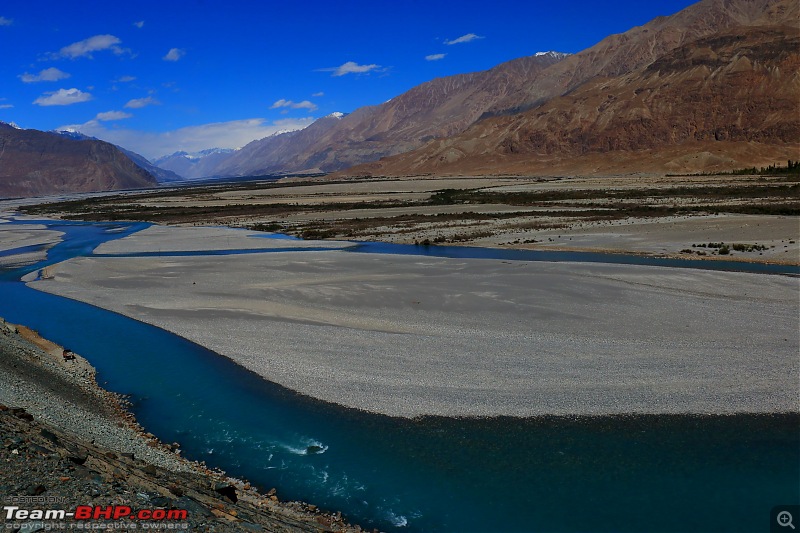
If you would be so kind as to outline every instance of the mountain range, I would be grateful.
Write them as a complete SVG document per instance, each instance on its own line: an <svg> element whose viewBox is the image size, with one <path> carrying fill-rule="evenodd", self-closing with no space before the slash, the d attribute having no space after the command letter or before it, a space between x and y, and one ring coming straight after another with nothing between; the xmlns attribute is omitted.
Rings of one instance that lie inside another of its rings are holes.
<svg viewBox="0 0 800 533"><path fill-rule="evenodd" d="M509 61L486 71L440 78L422 84L378 106L363 107L350 114L324 117L303 130L257 140L236 151L199 166L205 174L222 176L341 171L348 175L373 175L577 172L581 173L658 172L721 170L773 163L797 155L799 90L797 29L800 24L799 4L794 0L704 0L668 17L660 17L626 32L611 36L575 55L547 52Z"/></svg>
<svg viewBox="0 0 800 533"><path fill-rule="evenodd" d="M109 143L79 135L23 129L11 124L0 122L0 196L11 197L25 197L65 193L102 191L151 187L159 184L155 176L134 162L119 148Z"/></svg>
<svg viewBox="0 0 800 533"><path fill-rule="evenodd" d="M225 159L230 154L235 151L232 149L211 148L194 153L190 153L183 151L176 152L170 155L161 157L151 163L162 169L172 172L181 178L197 178L209 176L214 174L213 170L221 160Z"/></svg>
<svg viewBox="0 0 800 533"><path fill-rule="evenodd" d="M179 152L155 161L156 167L176 174L157 176L160 182L179 176L186 178L296 173L333 173L360 176L429 174L450 175L497 174L673 172L719 170L757 166L800 157L800 4L795 0L703 0L669 17L660 17L624 33L609 36L592 47L573 55L549 51L508 61L488 70L434 79L380 104L322 117L304 129L261 138L235 151L212 149L193 154ZM77 177L75 187L120 186L136 183L128 166L118 179L104 182ZM3 140L6 151L0 158L0 184L6 183L8 152L16 146ZM16 174L14 189L23 193L43 191L48 187L22 183ZM152 177L160 172L128 153ZM120 165L120 159L111 151L107 154ZM58 180L49 179L51 189Z"/></svg>
<svg viewBox="0 0 800 533"><path fill-rule="evenodd" d="M769 1L703 1L668 20L657 20L631 31L633 35L615 36L554 66L545 81L572 80L582 64L592 64L591 58L616 56L619 61L625 57L608 52L619 47L611 43L629 43L648 34L663 34L653 42L653 35L635 49L662 47L675 28L696 28L671 40L672 48L647 59L610 68L610 61L601 73L574 87L562 83L563 94L516 114L501 114L472 124L464 133L427 143L422 149L347 170L355 175L510 173L511 174L548 172L605 173L729 170L734 168L760 166L800 156L800 32L797 2ZM709 20L724 29L709 32Z"/></svg>

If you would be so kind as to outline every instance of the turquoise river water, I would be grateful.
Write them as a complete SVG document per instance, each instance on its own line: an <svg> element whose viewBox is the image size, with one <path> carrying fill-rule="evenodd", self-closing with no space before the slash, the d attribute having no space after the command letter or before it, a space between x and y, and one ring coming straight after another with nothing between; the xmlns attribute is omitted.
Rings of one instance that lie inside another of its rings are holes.
<svg viewBox="0 0 800 533"><path fill-rule="evenodd" d="M92 224L43 221L47 225L65 233L63 242L49 250L47 261L0 273L0 317L25 325L85 356L98 370L98 382L110 390L130 395L140 424L166 442L180 441L185 455L244 478L265 489L276 487L281 498L305 500L331 510L341 510L352 522L389 531L624 531L768 531L771 507L800 502L800 414L779 415L574 417L460 419L432 417L409 420L370 414L307 398L263 379L211 351L158 328L83 303L33 290L18 280L24 274L71 257L90 254L98 244L142 230L147 224ZM364 245L355 252L465 254L464 249ZM505 254L504 259L538 259L528 254ZM569 260L563 256L538 260Z"/></svg>

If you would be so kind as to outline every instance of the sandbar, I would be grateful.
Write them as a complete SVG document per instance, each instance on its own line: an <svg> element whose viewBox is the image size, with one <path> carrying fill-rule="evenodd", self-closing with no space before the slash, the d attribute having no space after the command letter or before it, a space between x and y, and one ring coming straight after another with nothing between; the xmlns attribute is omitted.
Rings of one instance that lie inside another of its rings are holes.
<svg viewBox="0 0 800 533"><path fill-rule="evenodd" d="M71 259L51 269L50 278L30 283L34 288L87 302L166 329L220 353L269 380L315 398L390 416L484 416L599 415L637 413L758 413L798 411L800 368L798 329L798 278L786 276L626 265L459 259L353 253L341 249L218 256L90 257ZM116 249L156 250L171 239L172 228L164 227L113 242ZM211 250L222 246L219 234L204 241Z"/></svg>
<svg viewBox="0 0 800 533"><path fill-rule="evenodd" d="M47 229L44 225L13 226L7 223L0 223L0 266L19 266L36 262L44 259L48 249L60 242L63 233ZM17 248L20 253L13 253Z"/></svg>

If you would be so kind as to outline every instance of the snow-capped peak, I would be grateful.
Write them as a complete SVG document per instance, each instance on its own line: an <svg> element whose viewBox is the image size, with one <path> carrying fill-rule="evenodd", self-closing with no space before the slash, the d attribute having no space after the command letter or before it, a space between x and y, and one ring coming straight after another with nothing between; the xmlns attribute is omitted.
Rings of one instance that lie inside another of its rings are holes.
<svg viewBox="0 0 800 533"><path fill-rule="evenodd" d="M345 114L341 112L333 112L326 116L326 118L328 117L335 118L339 119L345 116Z"/></svg>
<svg viewBox="0 0 800 533"><path fill-rule="evenodd" d="M155 159L154 163L159 163L171 158L178 158L182 157L195 162L207 156L215 154L224 154L231 153L238 150L239 148L234 149L222 148L216 148L216 147L193 152L189 152L181 150L165 156Z"/></svg>
<svg viewBox="0 0 800 533"><path fill-rule="evenodd" d="M543 52L536 52L534 55L535 57L546 56L552 57L558 59L562 59L572 54L553 51L545 51Z"/></svg>
<svg viewBox="0 0 800 533"><path fill-rule="evenodd" d="M3 124L11 127L15 129L21 130L22 128L15 123L14 122L10 122L0 121L0 124Z"/></svg>
<svg viewBox="0 0 800 533"><path fill-rule="evenodd" d="M291 133L296 131L298 130L290 129L280 129L282 130L278 130L266 137L264 138L268 138L277 137L283 135L287 133Z"/></svg>
<svg viewBox="0 0 800 533"><path fill-rule="evenodd" d="M83 134L75 128L71 126L67 126L55 130L51 130L51 134L52 133L68 138L75 140L96 140L96 138Z"/></svg>

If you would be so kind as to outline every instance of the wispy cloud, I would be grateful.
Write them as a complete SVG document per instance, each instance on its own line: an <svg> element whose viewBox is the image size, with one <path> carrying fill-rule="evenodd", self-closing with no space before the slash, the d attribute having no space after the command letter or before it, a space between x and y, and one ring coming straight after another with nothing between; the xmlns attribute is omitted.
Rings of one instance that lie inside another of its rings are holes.
<svg viewBox="0 0 800 533"><path fill-rule="evenodd" d="M139 21L137 21L133 23L133 27L134 26L140 29L144 27L145 21L143 20Z"/></svg>
<svg viewBox="0 0 800 533"><path fill-rule="evenodd" d="M15 106L12 104L0 104L0 109L7 109L12 108Z"/></svg>
<svg viewBox="0 0 800 533"><path fill-rule="evenodd" d="M134 115L121 111L109 111L96 114L95 120L102 121L115 121L130 118Z"/></svg>
<svg viewBox="0 0 800 533"><path fill-rule="evenodd" d="M124 106L125 108L136 109L145 107L151 105L159 105L160 103L158 100L151 96L150 96L137 99L133 99L127 102Z"/></svg>
<svg viewBox="0 0 800 533"><path fill-rule="evenodd" d="M27 72L18 76L24 83L30 83L46 81L58 81L64 79L69 78L70 74L53 67L42 70L37 74L31 74Z"/></svg>
<svg viewBox="0 0 800 533"><path fill-rule="evenodd" d="M333 72L332 76L337 77L352 73L359 74L369 73L370 72L380 68L380 65L374 64L364 65L360 65L352 61L348 61L340 66L327 68L317 69L318 71L325 72Z"/></svg>
<svg viewBox="0 0 800 533"><path fill-rule="evenodd" d="M315 97L322 97L326 94L325 93L321 91L319 92L314 93L310 96Z"/></svg>
<svg viewBox="0 0 800 533"><path fill-rule="evenodd" d="M101 122L117 121L132 117L134 115L121 111L109 111L99 113L92 119L83 124L76 124L64 126L57 128L60 131L73 131L81 133L90 137L101 138L94 132L103 131L108 131ZM108 141L116 144L120 144L113 141Z"/></svg>
<svg viewBox="0 0 800 533"><path fill-rule="evenodd" d="M131 82L137 79L136 77L127 75L123 75L125 76L121 76L115 80L113 81L121 83L126 83Z"/></svg>
<svg viewBox="0 0 800 533"><path fill-rule="evenodd" d="M452 45L456 44L467 43L478 39L482 39L485 37L477 35L473 33L469 33L459 37L455 39L449 40L445 40L444 44L448 45Z"/></svg>
<svg viewBox="0 0 800 533"><path fill-rule="evenodd" d="M40 106L65 106L88 101L92 99L92 95L89 93L83 92L75 88L69 89L59 89L58 91L48 92L36 99L33 103Z"/></svg>
<svg viewBox="0 0 800 533"><path fill-rule="evenodd" d="M171 48L168 52L163 58L163 60L168 61L172 61L174 62L179 60L184 57L186 52L184 50L177 48Z"/></svg>
<svg viewBox="0 0 800 533"><path fill-rule="evenodd" d="M318 109L318 106L308 100L306 100L299 102L294 102L290 100L281 99L272 104L271 109L285 108L298 109L307 109L310 113Z"/></svg>
<svg viewBox="0 0 800 533"><path fill-rule="evenodd" d="M435 61L443 59L446 55L447 54L441 53L437 54L433 54L425 56L426 61Z"/></svg>
<svg viewBox="0 0 800 533"><path fill-rule="evenodd" d="M62 126L58 129L73 129L86 135L98 138L124 147L152 159L178 151L194 152L214 147L223 148L239 148L254 140L260 139L277 133L302 129L314 121L311 117L299 119L287 119L270 122L262 118L256 118L198 125L159 133L120 128L107 128L101 121L94 119L84 124Z"/></svg>
<svg viewBox="0 0 800 533"><path fill-rule="evenodd" d="M81 41L76 42L64 47L56 54L53 55L56 57L63 57L71 59L76 59L82 57L93 58L92 53L101 51L110 50L119 56L130 51L119 46L122 41L115 36L108 34L94 36Z"/></svg>
<svg viewBox="0 0 800 533"><path fill-rule="evenodd" d="M2 16L0 16L0 26L9 26L13 24L13 20Z"/></svg>

